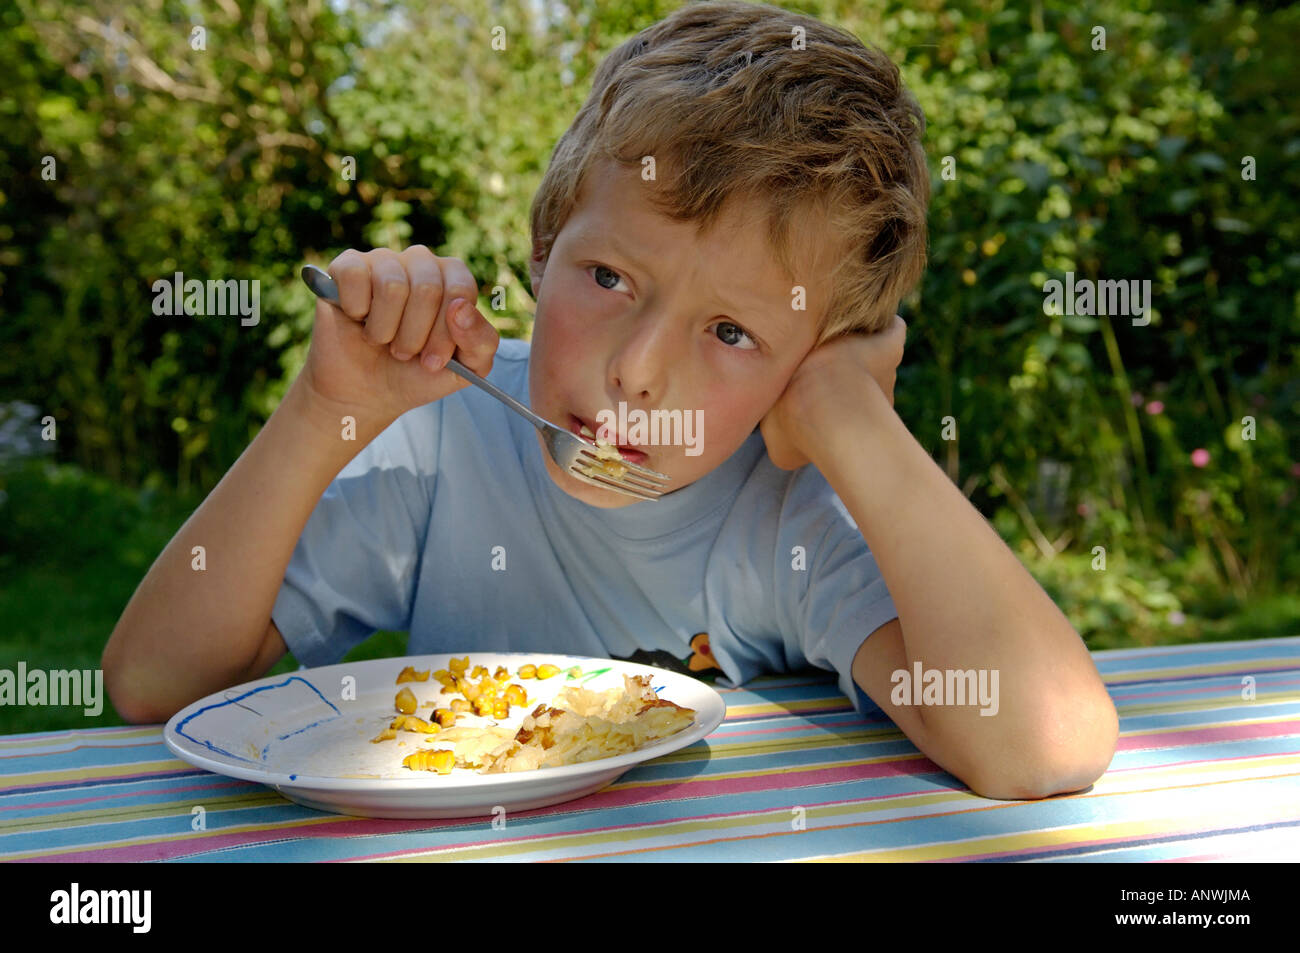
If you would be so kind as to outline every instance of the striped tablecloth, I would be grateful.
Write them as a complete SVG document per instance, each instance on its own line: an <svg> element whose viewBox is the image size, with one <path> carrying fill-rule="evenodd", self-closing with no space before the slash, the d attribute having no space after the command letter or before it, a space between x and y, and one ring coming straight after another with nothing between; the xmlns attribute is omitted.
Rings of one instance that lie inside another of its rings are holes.
<svg viewBox="0 0 1300 953"><path fill-rule="evenodd" d="M886 718L862 719L823 672L764 679L722 694L728 705L726 721L706 741L631 770L609 788L577 801L510 816L502 831L484 820L373 820L324 814L297 805L265 787L200 771L170 756L157 725L0 736L0 859L55 861L627 860L674 861L846 859L880 861L1030 860L1070 861L1231 860L1300 860L1300 637L1093 653L1121 716L1121 738L1111 769L1087 792L1029 803L979 798L927 759ZM206 810L206 830L191 830L193 806Z"/></svg>

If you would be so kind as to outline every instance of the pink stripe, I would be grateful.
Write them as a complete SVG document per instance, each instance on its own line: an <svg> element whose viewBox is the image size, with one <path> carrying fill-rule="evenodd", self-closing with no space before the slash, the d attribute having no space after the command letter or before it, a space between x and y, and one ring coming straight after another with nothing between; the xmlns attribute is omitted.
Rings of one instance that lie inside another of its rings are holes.
<svg viewBox="0 0 1300 953"><path fill-rule="evenodd" d="M754 728L750 730L725 732L715 732L709 736L710 740L717 740L721 738L731 738L749 735L766 735L790 732L808 732L812 729L837 728L844 727L861 727L861 722L857 720L829 723L814 726L806 724L799 724L783 727Z"/></svg>
<svg viewBox="0 0 1300 953"><path fill-rule="evenodd" d="M1118 741L1117 750L1124 751L1159 749L1222 741L1237 741L1300 734L1300 719L1284 721L1250 724L1225 724L1188 731L1174 731L1169 729L1122 737Z"/></svg>

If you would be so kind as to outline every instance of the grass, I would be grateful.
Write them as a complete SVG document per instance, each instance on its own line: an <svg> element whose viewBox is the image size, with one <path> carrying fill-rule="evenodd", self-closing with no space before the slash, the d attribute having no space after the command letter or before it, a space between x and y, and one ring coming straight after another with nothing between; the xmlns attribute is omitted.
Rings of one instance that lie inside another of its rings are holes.
<svg viewBox="0 0 1300 953"><path fill-rule="evenodd" d="M0 668L15 670L20 659L29 670L96 670L110 633L149 566L199 502L148 492L134 493L68 467L29 465L0 475ZM0 734L127 725L104 695L102 712L96 716L86 715L82 707L0 705ZM345 662L396 656L406 653L407 632L379 632L344 656ZM290 652L268 674L288 673L300 667Z"/></svg>
<svg viewBox="0 0 1300 953"><path fill-rule="evenodd" d="M20 659L30 670L97 669L104 645L140 579L198 502L155 492L133 492L73 468L32 463L0 471L0 669L15 670ZM1289 595L1259 597L1242 606L1198 581L1196 567L1127 563L1101 576L1090 570L1088 557L1059 556L1049 564L1038 564L1026 553L1026 564L1094 650L1158 644L1236 640L1300 635L1300 597ZM0 706L0 734L126 725L104 697L104 711L91 718L78 707ZM405 655L408 633L380 631L344 656L346 662ZM289 654L269 674L296 671L298 664ZM1183 613L1181 625L1169 621L1172 611Z"/></svg>

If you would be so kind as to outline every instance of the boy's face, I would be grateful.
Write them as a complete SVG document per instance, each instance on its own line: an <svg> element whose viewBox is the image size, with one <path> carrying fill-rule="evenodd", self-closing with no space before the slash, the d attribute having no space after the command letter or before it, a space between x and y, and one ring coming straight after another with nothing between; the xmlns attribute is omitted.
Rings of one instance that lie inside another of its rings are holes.
<svg viewBox="0 0 1300 953"><path fill-rule="evenodd" d="M693 421L693 436L682 427L661 427L657 445L639 444L644 455L625 454L625 458L671 476L671 490L683 488L716 468L737 450L777 400L796 368L815 343L818 309L823 306L822 267L790 282L769 250L764 219L759 205L731 205L708 236L698 235L694 223L674 223L651 207L640 172L608 162L593 166L585 180L575 209L557 236L546 262L533 261L533 290L537 303L530 358L530 406L542 417L577 432L579 420L598 433L601 411L610 412L610 442L627 446L635 437L636 411L679 411L682 422ZM549 476L571 496L596 507L612 508L639 502L634 498L587 484L561 471L541 445ZM792 232L793 247L803 253L822 249L806 218ZM805 287L806 311L793 308L795 283ZM624 402L628 432L618 430L619 402Z"/></svg>

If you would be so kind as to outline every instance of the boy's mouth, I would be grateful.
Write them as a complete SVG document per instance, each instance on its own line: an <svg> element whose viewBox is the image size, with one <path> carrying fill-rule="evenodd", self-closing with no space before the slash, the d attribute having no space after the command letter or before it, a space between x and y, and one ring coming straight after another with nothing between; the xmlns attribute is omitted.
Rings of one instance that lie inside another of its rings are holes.
<svg viewBox="0 0 1300 953"><path fill-rule="evenodd" d="M593 435L598 432L598 428L593 422L584 420L570 413L569 426L570 431L586 442L595 445L596 441L594 436L588 436L581 431L585 426ZM648 458L648 454L630 445L618 444L617 448L625 461L642 465Z"/></svg>

